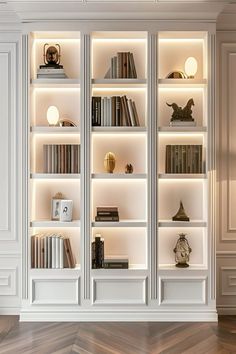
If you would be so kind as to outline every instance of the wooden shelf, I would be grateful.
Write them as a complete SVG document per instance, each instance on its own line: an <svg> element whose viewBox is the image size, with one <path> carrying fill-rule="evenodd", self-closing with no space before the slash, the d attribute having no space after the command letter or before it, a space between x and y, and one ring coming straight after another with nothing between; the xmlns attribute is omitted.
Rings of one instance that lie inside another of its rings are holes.
<svg viewBox="0 0 236 354"><path fill-rule="evenodd" d="M31 173L30 176L31 179L80 179L80 174L63 174L45 173Z"/></svg>
<svg viewBox="0 0 236 354"><path fill-rule="evenodd" d="M145 133L147 132L147 128L146 127L134 126L136 127L128 126L100 126L98 127L92 127L92 132L95 133Z"/></svg>
<svg viewBox="0 0 236 354"><path fill-rule="evenodd" d="M54 228L67 227L80 227L80 220L74 220L70 222L63 222L51 220L34 220L36 221L32 221L30 224L31 227L35 227L40 228L40 227L45 228L43 227L47 228L47 227L51 228L56 227Z"/></svg>
<svg viewBox="0 0 236 354"><path fill-rule="evenodd" d="M107 227L105 228L114 227L118 228L121 227L134 227L132 228L139 227L145 227L147 226L147 222L143 221L139 221L133 220L135 221L129 220L122 220L118 222L92 222L92 227Z"/></svg>
<svg viewBox="0 0 236 354"><path fill-rule="evenodd" d="M178 174L172 173L174 174L168 174L162 173L158 175L159 180L160 179L191 179L206 179L207 177L207 175L205 174Z"/></svg>
<svg viewBox="0 0 236 354"><path fill-rule="evenodd" d="M193 221L185 221L187 222L181 221L163 220L161 221L159 221L158 224L159 227L194 227L206 227L207 225L207 223L203 221L197 221L199 220Z"/></svg>
<svg viewBox="0 0 236 354"><path fill-rule="evenodd" d="M158 130L159 133L163 134L168 133L166 134L174 133L172 134L181 133L185 133L185 132L189 134L202 133L208 132L206 127L190 126L178 126L173 127L169 126L164 126L166 127L159 127Z"/></svg>
<svg viewBox="0 0 236 354"><path fill-rule="evenodd" d="M138 79L116 78L118 79L112 78L114 79L92 79L93 88L100 88L109 87L107 88L114 87L121 87L130 88L141 87L145 88L147 83L147 80L145 79Z"/></svg>
<svg viewBox="0 0 236 354"><path fill-rule="evenodd" d="M197 79L159 79L158 82L160 88L177 88L175 89L182 88L203 88L206 86L207 82L206 78L201 80Z"/></svg>
<svg viewBox="0 0 236 354"><path fill-rule="evenodd" d="M68 78L62 79L53 79L47 78L49 79L35 79L31 80L31 87L34 88L75 88L79 88L80 84L80 80L78 79L66 79Z"/></svg>
<svg viewBox="0 0 236 354"><path fill-rule="evenodd" d="M133 174L117 173L93 173L92 176L93 179L128 179L126 180L135 179L145 179L147 178L147 174L139 174L131 173Z"/></svg>
<svg viewBox="0 0 236 354"><path fill-rule="evenodd" d="M41 134L79 134L80 132L80 131L79 127L60 127L54 126L56 127L44 126L35 126L30 129L32 133Z"/></svg>

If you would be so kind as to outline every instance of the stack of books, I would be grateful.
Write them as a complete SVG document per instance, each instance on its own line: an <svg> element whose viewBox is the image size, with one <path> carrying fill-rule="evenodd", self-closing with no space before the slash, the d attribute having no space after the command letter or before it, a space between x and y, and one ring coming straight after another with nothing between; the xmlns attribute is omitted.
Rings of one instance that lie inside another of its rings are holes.
<svg viewBox="0 0 236 354"><path fill-rule="evenodd" d="M121 97L119 96L106 97L94 96L92 98L92 126L140 126L139 118L138 115L135 103L132 99L128 99L125 95Z"/></svg>
<svg viewBox="0 0 236 354"><path fill-rule="evenodd" d="M70 239L59 234L52 234L48 235L42 234L38 234L31 237L31 268L59 268L57 269L65 268L75 268L75 261L72 252L70 241Z"/></svg>
<svg viewBox="0 0 236 354"><path fill-rule="evenodd" d="M108 221L115 222L119 221L119 216L118 207L105 206L103 207L97 207L97 214L95 217L95 221L98 222L103 222Z"/></svg>
<svg viewBox="0 0 236 354"><path fill-rule="evenodd" d="M63 79L67 78L67 76L64 71L63 66L62 68L58 68L50 67L44 65L40 65L40 67L37 71L37 78L40 79Z"/></svg>
<svg viewBox="0 0 236 354"><path fill-rule="evenodd" d="M166 156L165 173L203 173L202 149L202 145L166 145Z"/></svg>
<svg viewBox="0 0 236 354"><path fill-rule="evenodd" d="M128 269L129 267L129 260L127 256L106 256L104 260L104 268L107 269Z"/></svg>
<svg viewBox="0 0 236 354"><path fill-rule="evenodd" d="M95 269L104 268L104 239L99 236L101 235L97 235L96 237L95 235L95 239L92 243L92 269Z"/></svg>
<svg viewBox="0 0 236 354"><path fill-rule="evenodd" d="M129 52L118 52L117 55L111 58L111 65L109 69L105 75L105 78L137 78L137 74L134 59L133 53Z"/></svg>
<svg viewBox="0 0 236 354"><path fill-rule="evenodd" d="M80 173L80 145L76 144L43 144L44 168L44 173Z"/></svg>

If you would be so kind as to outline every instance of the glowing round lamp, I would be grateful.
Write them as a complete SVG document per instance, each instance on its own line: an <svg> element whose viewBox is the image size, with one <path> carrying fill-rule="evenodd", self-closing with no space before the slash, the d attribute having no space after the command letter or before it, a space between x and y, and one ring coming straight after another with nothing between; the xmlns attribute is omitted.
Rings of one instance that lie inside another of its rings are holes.
<svg viewBox="0 0 236 354"><path fill-rule="evenodd" d="M50 126L56 126L58 124L59 118L59 112L56 106L49 106L48 110L47 111L47 119Z"/></svg>
<svg viewBox="0 0 236 354"><path fill-rule="evenodd" d="M194 57L189 57L185 62L185 72L188 78L194 78L195 75L197 71L198 66L197 61Z"/></svg>

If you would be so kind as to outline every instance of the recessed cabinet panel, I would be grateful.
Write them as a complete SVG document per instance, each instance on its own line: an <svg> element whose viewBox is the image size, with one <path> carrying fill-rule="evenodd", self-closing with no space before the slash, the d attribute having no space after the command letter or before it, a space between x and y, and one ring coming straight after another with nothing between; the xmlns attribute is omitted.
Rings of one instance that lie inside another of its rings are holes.
<svg viewBox="0 0 236 354"><path fill-rule="evenodd" d="M191 277L161 277L159 285L160 285L160 292L159 297L160 305L182 305L187 304L185 305L206 304L206 277L195 277L197 278Z"/></svg>
<svg viewBox="0 0 236 354"><path fill-rule="evenodd" d="M61 279L53 278L44 279L38 278L32 278L31 281L31 304L34 305L78 305L80 300L79 297L79 278L69 279L65 279L59 278Z"/></svg>
<svg viewBox="0 0 236 354"><path fill-rule="evenodd" d="M124 278L114 277L110 278L106 277L99 278L97 277L92 279L93 283L93 304L96 305L146 305L146 290L146 278L142 277L128 277Z"/></svg>

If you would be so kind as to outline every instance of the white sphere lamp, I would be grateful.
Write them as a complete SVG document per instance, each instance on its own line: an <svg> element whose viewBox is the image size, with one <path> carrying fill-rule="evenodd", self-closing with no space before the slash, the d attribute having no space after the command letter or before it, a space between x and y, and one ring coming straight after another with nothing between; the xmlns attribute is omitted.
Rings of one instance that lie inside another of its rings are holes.
<svg viewBox="0 0 236 354"><path fill-rule="evenodd" d="M58 124L59 118L59 112L56 106L49 106L47 110L47 120L50 126L56 126Z"/></svg>
<svg viewBox="0 0 236 354"><path fill-rule="evenodd" d="M188 78L193 79L197 72L198 67L197 60L193 57L189 57L185 62L185 72Z"/></svg>

